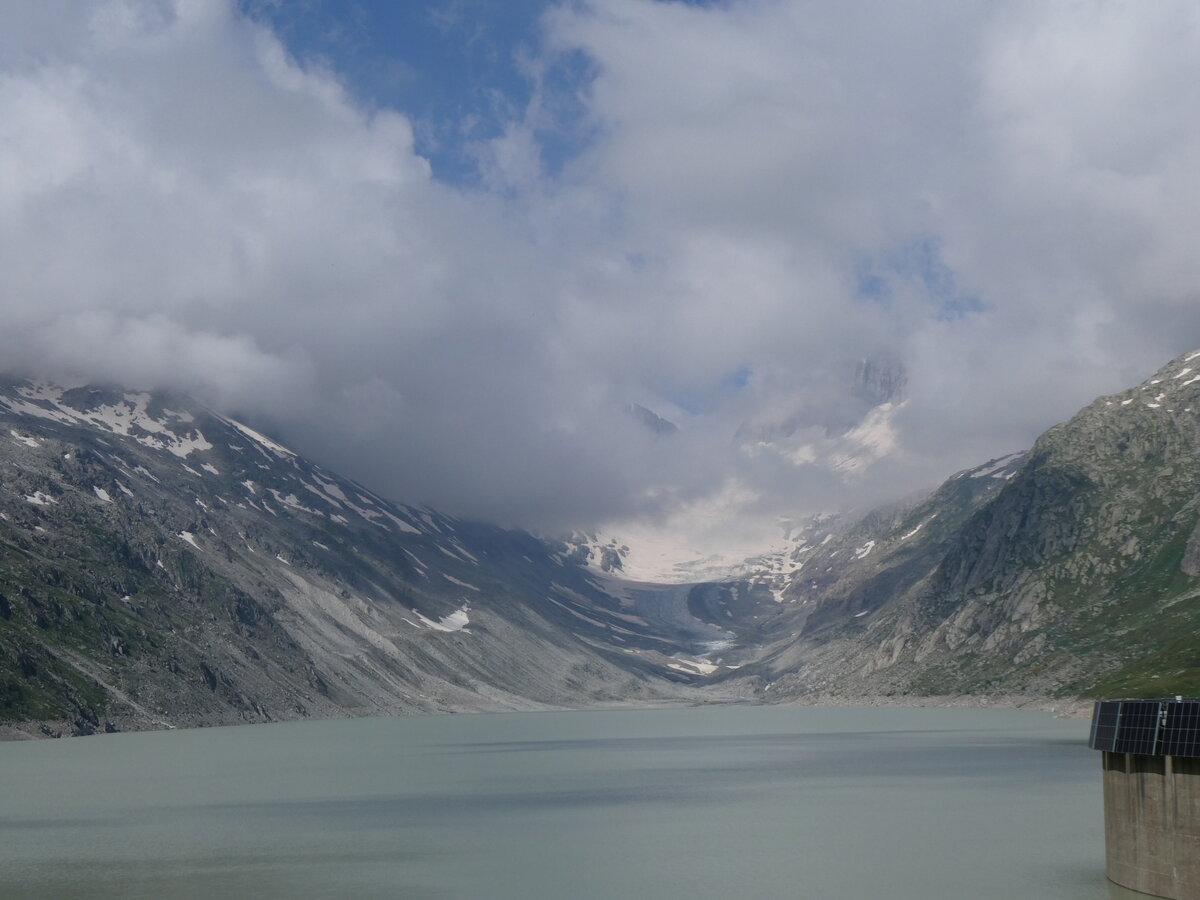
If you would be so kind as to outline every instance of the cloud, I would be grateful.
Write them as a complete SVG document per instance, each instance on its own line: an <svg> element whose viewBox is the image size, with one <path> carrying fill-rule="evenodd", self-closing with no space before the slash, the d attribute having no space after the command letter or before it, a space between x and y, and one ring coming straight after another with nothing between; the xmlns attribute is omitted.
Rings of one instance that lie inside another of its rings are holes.
<svg viewBox="0 0 1200 900"><path fill-rule="evenodd" d="M1077 4L827 4L764 0L706 6L613 0L560 8L550 20L559 47L584 50L598 66L588 99L600 138L577 165L577 177L620 198L626 241L651 260L629 280L646 286L645 270L660 272L682 299L653 313L678 317L669 329L689 359L670 370L676 378L699 359L725 369L738 360L756 372L757 413L780 420L818 384L826 402L847 397L846 361L886 350L902 359L910 372L908 404L896 417L904 458L874 472L905 486L1010 447L1019 447L1096 395L1131 383L1200 340L1197 256L1187 250L1197 232L1199 14L1192 5ZM808 473L771 473L759 487L800 506L806 497L826 501ZM865 270L881 279L873 291L854 281ZM931 258L919 265L902 263L917 250ZM661 340L667 327L640 331Z"/></svg>
<svg viewBox="0 0 1200 900"><path fill-rule="evenodd" d="M368 107L329 62L299 65L278 37L224 0L99 0L5 6L0 18L0 352L10 367L179 388L265 423L300 449L401 499L548 530L630 518L686 526L687 510L718 509L732 532L810 510L889 497L1016 447L1101 392L1121 388L1200 340L1200 96L1200 15L1189 2L1037 4L737 0L709 6L650 0L591 0L551 8L537 49L521 48L533 99L494 140L469 146L482 178L470 189L439 182L417 150L405 111ZM907 373L906 403L873 420L854 373L864 357L897 361ZM874 447L883 435L893 449L849 477L826 464L855 442ZM627 412L638 405L679 426L666 434Z"/></svg>

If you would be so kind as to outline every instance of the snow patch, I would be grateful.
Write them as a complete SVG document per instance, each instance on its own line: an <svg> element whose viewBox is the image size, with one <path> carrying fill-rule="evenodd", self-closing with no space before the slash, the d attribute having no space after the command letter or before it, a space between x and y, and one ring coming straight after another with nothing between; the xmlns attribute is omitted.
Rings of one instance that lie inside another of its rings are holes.
<svg viewBox="0 0 1200 900"><path fill-rule="evenodd" d="M870 540L854 551L854 559L862 559L869 555L876 545L876 541Z"/></svg>
<svg viewBox="0 0 1200 900"><path fill-rule="evenodd" d="M157 484L161 484L161 480L143 466L139 466L134 467L133 472L151 480Z"/></svg>
<svg viewBox="0 0 1200 900"><path fill-rule="evenodd" d="M675 662L668 664L668 668L690 674L708 675L717 670L719 666L710 662L699 660L692 660L674 657Z"/></svg>
<svg viewBox="0 0 1200 900"><path fill-rule="evenodd" d="M317 478L318 484L320 484L323 492L338 500L345 501L346 497L343 491L337 485L319 478Z"/></svg>
<svg viewBox="0 0 1200 900"><path fill-rule="evenodd" d="M29 436L21 434L15 430L10 430L10 433L16 441L28 447L36 448L40 446L39 442L35 439Z"/></svg>
<svg viewBox="0 0 1200 900"><path fill-rule="evenodd" d="M200 431L181 436L169 432L166 437L140 435L133 437L136 441L153 449L165 450L180 458L187 458L192 452L212 449L212 444L208 442Z"/></svg>
<svg viewBox="0 0 1200 900"><path fill-rule="evenodd" d="M385 510L384 513L399 529L402 533L419 534L423 533L418 528L390 513Z"/></svg>
<svg viewBox="0 0 1200 900"><path fill-rule="evenodd" d="M480 588L443 573L443 577L447 580L455 584L468 589L472 591L479 592Z"/></svg>
<svg viewBox="0 0 1200 900"><path fill-rule="evenodd" d="M468 561L448 548L440 544L436 544L435 547L446 556L459 562L467 563Z"/></svg>
<svg viewBox="0 0 1200 900"><path fill-rule="evenodd" d="M901 536L900 536L899 540L905 540L914 536L927 524L937 517L936 513L927 520L919 524L912 530Z"/></svg>
<svg viewBox="0 0 1200 900"><path fill-rule="evenodd" d="M461 555L478 565L479 561L478 558L466 550L458 540L452 538L451 543L459 553Z"/></svg>
<svg viewBox="0 0 1200 900"><path fill-rule="evenodd" d="M181 531L177 536L197 550L201 549L196 542L194 534L187 531Z"/></svg>
<svg viewBox="0 0 1200 900"><path fill-rule="evenodd" d="M329 496L322 490L307 482L301 481L302 484L306 490L318 497L325 503L335 507L341 507L341 503Z"/></svg>
<svg viewBox="0 0 1200 900"><path fill-rule="evenodd" d="M41 506L47 506L58 503L57 499L37 490L34 494L24 496L25 501L31 504Z"/></svg>
<svg viewBox="0 0 1200 900"><path fill-rule="evenodd" d="M120 401L84 411L65 405L60 391L56 398L44 397L61 411L81 422L113 433L132 438L138 442L153 449L165 450L180 458L186 458L193 452L209 450L213 446L198 429L175 430L181 425L191 425L195 418L189 413L163 409L160 418L150 414L149 407L152 397L148 392L132 392L124 394Z"/></svg>
<svg viewBox="0 0 1200 900"><path fill-rule="evenodd" d="M220 417L225 422L259 445L259 447L270 451L277 456L284 458L292 458L296 456L294 452L261 434L248 426L234 420Z"/></svg>
<svg viewBox="0 0 1200 900"><path fill-rule="evenodd" d="M109 503L113 502L106 490L95 485L93 488L94 493L101 501Z"/></svg>
<svg viewBox="0 0 1200 900"><path fill-rule="evenodd" d="M278 490L271 488L270 491L276 502L288 508L306 513L323 517L325 514L321 511L309 508L303 505L296 496L295 494L282 495Z"/></svg>
<svg viewBox="0 0 1200 900"><path fill-rule="evenodd" d="M470 622L469 617L469 606L465 605L435 622L414 609L413 612L427 628L438 631L447 632L456 632L465 631Z"/></svg>
<svg viewBox="0 0 1200 900"><path fill-rule="evenodd" d="M344 504L355 512L368 522L381 528L387 529L387 525L380 521L376 521L383 517L383 514L374 509L368 509L357 505L348 499L344 499Z"/></svg>

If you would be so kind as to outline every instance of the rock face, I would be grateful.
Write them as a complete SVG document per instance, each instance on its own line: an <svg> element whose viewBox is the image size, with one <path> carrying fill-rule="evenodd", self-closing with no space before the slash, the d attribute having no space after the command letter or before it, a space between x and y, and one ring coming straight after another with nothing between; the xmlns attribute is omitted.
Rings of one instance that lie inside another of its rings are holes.
<svg viewBox="0 0 1200 900"><path fill-rule="evenodd" d="M925 502L889 515L880 511L860 521L817 557L798 574L787 594L800 608L793 621L803 623L800 638L781 643L757 668L778 692L795 694L1154 695L1198 692L1200 680L1200 353L1172 361L1144 384L1117 395L1098 399L1068 422L1046 431L1028 454L955 476ZM829 562L832 547L850 551L850 563ZM973 481L989 489L962 492ZM902 541L904 529L921 528Z"/></svg>
<svg viewBox="0 0 1200 900"><path fill-rule="evenodd" d="M694 649L694 623L642 614L636 599L614 596L594 574L570 559L565 545L387 502L365 488L323 469L253 429L178 398L89 386L70 390L13 379L0 385L0 720L56 720L68 731L411 711L526 708L688 696L690 674L671 667Z"/></svg>

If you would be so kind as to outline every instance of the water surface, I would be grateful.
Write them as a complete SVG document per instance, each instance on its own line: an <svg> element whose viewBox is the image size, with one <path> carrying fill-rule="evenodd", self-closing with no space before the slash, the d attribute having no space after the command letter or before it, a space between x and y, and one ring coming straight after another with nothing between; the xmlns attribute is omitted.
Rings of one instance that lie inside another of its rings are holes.
<svg viewBox="0 0 1200 900"><path fill-rule="evenodd" d="M1034 712L996 710L767 707L415 717L326 721L0 744L0 896L22 898L384 897L459 900L788 898L922 900L1135 900L1104 880L1100 764L1086 745L1087 723Z"/></svg>

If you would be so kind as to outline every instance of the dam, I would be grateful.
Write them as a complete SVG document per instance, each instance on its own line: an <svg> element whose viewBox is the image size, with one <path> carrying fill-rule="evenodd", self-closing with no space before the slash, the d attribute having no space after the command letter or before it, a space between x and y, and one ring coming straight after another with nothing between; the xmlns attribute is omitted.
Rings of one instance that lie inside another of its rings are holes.
<svg viewBox="0 0 1200 900"><path fill-rule="evenodd" d="M1107 877L1115 883L1137 891L1174 900L1200 900L1200 699L1104 700L1095 703L1088 746L1102 752L1103 786Z"/></svg>

